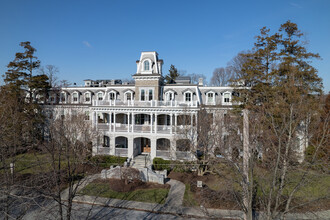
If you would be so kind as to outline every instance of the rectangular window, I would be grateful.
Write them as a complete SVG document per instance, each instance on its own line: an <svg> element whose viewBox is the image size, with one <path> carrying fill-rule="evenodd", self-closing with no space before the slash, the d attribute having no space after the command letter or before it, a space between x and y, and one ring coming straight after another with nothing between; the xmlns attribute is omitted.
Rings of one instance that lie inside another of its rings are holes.
<svg viewBox="0 0 330 220"><path fill-rule="evenodd" d="M131 93L126 93L126 99L127 101L132 100Z"/></svg>
<svg viewBox="0 0 330 220"><path fill-rule="evenodd" d="M190 102L191 100L191 94L192 93L189 92L185 93L185 100L186 102Z"/></svg>
<svg viewBox="0 0 330 220"><path fill-rule="evenodd" d="M153 100L153 90L151 89L149 89L149 101Z"/></svg>
<svg viewBox="0 0 330 220"><path fill-rule="evenodd" d="M143 101L145 101L145 90L143 89L142 88L141 93L140 100Z"/></svg>
<svg viewBox="0 0 330 220"><path fill-rule="evenodd" d="M173 100L173 94L171 93L169 93L169 100L168 98L169 101Z"/></svg>
<svg viewBox="0 0 330 220"><path fill-rule="evenodd" d="M229 93L225 93L224 96L224 101L225 103L229 103L230 101L230 94Z"/></svg>
<svg viewBox="0 0 330 220"><path fill-rule="evenodd" d="M208 102L209 103L210 103L214 102L213 95L213 93L208 93L208 100L207 98Z"/></svg>
<svg viewBox="0 0 330 220"><path fill-rule="evenodd" d="M91 96L90 98L90 93L86 93L85 96L85 102L90 102L91 98L90 100Z"/></svg>
<svg viewBox="0 0 330 220"><path fill-rule="evenodd" d="M73 102L78 102L78 94L77 93L73 93Z"/></svg>
<svg viewBox="0 0 330 220"><path fill-rule="evenodd" d="M61 102L65 102L66 100L65 94L63 93L61 93Z"/></svg>
<svg viewBox="0 0 330 220"><path fill-rule="evenodd" d="M101 101L103 100L103 94L102 93L98 93L98 100Z"/></svg>
<svg viewBox="0 0 330 220"><path fill-rule="evenodd" d="M111 92L109 95L110 100L115 100L115 93Z"/></svg>

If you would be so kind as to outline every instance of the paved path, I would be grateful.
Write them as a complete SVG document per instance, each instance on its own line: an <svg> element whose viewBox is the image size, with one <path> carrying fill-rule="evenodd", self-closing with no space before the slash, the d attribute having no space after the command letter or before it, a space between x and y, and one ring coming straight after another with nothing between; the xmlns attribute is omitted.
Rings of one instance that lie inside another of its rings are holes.
<svg viewBox="0 0 330 220"><path fill-rule="evenodd" d="M171 187L167 198L165 204L165 206L175 207L182 206L183 199L185 190L185 186L182 182L175 180L172 179L168 182L167 182Z"/></svg>

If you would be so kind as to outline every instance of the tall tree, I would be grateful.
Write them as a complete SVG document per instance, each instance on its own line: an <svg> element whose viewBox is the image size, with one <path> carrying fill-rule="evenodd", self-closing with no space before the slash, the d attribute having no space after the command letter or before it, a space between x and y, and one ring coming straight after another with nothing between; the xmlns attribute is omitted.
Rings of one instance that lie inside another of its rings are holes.
<svg viewBox="0 0 330 220"><path fill-rule="evenodd" d="M191 74L187 74L187 76L189 76L191 80L192 85L193 84L197 84L199 83L199 79L201 78L203 79L203 83L206 84L207 84L206 80L206 76L204 74L192 73Z"/></svg>
<svg viewBox="0 0 330 220"><path fill-rule="evenodd" d="M6 84L3 89L7 90L13 98L17 100L19 111L24 113L26 118L25 123L29 127L28 131L29 135L24 134L22 130L17 132L22 135L21 138L26 140L26 145L36 144L36 139L41 137L42 126L44 121L42 110L39 105L40 102L44 102L46 99L49 86L48 77L44 74L33 74L40 67L40 62L35 55L36 49L31 46L30 42L23 42L19 44L24 48L24 52L19 52L15 54L15 59L8 64L8 69L4 76L4 81Z"/></svg>
<svg viewBox="0 0 330 220"><path fill-rule="evenodd" d="M232 80L234 76L233 77L233 72L230 68L226 67L227 68L219 67L221 68L216 68L213 72L213 74L211 80L211 84L214 86L227 86L231 79Z"/></svg>
<svg viewBox="0 0 330 220"><path fill-rule="evenodd" d="M49 85L51 88L60 86L58 84L58 78L57 73L58 75L59 71L58 67L57 67L53 65L47 65L45 66L40 66L39 69L39 73L42 75L46 75L48 77L49 81Z"/></svg>
<svg viewBox="0 0 330 220"><path fill-rule="evenodd" d="M171 84L175 83L175 79L180 75L176 67L172 64L171 65L169 71L169 72L165 77L165 81L167 84Z"/></svg>
<svg viewBox="0 0 330 220"><path fill-rule="evenodd" d="M245 54L246 60L243 66L240 76L237 80L250 88L241 90L237 100L243 103L242 107L251 114L249 118L258 119L259 126L252 134L250 130L249 162L248 181L242 180L243 198L250 201L242 204L251 206L242 208L246 214L246 219L252 219L252 206L255 195L253 183L257 180L264 195L260 198L261 209L266 210L265 219L281 218L297 206L292 206L292 202L296 194L307 181L308 171L302 172L294 166L301 156L300 152L305 148L309 136L312 132L312 124L319 120L310 120L317 116L318 102L318 96L322 90L322 81L317 75L317 70L310 64L312 58L319 58L318 54L308 52L301 40L302 34L295 23L289 21L281 25L278 33L270 35L270 29L262 28L252 52ZM263 153L263 167L268 169L269 175L261 177L254 173L253 157L258 145ZM288 176L293 173L299 176L300 180L295 182L291 182L291 188L287 187L289 181Z"/></svg>
<svg viewBox="0 0 330 220"><path fill-rule="evenodd" d="M36 97L41 94L45 96L44 91L49 85L48 81L48 77L44 74L34 75L34 71L38 69L40 65L40 61L38 59L35 55L36 49L31 46L30 42L21 42L20 44L24 49L26 51L16 53L15 59L8 64L8 70L5 74L4 82L6 83L11 90L17 94L21 93L23 90L28 96L29 103L33 103L33 97Z"/></svg>

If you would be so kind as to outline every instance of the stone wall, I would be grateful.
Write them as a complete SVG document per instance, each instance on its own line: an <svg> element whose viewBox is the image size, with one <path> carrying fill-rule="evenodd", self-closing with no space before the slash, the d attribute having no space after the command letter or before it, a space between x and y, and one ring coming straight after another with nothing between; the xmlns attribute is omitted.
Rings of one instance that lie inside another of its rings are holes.
<svg viewBox="0 0 330 220"><path fill-rule="evenodd" d="M164 184L165 182L165 178L167 178L167 172L166 170L155 173L152 169L148 168L142 168L138 169L123 167L118 166L116 167L112 167L109 169L105 169L101 171L101 179L112 179L110 178L117 179L121 179L126 178L131 179L138 178L144 182L152 182L160 184Z"/></svg>

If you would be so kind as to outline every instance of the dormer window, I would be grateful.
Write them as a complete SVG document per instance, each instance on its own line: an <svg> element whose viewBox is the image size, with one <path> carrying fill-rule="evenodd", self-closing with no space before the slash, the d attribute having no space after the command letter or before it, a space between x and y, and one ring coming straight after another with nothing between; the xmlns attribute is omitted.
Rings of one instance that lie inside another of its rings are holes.
<svg viewBox="0 0 330 220"><path fill-rule="evenodd" d="M78 94L76 91L74 94L73 92L73 97L72 98L74 103L77 103L78 101Z"/></svg>
<svg viewBox="0 0 330 220"><path fill-rule="evenodd" d="M109 99L112 100L116 100L116 93L114 92L110 92L109 95Z"/></svg>
<svg viewBox="0 0 330 220"><path fill-rule="evenodd" d="M103 99L103 94L102 93L98 93L98 97L97 95L99 101L102 101Z"/></svg>
<svg viewBox="0 0 330 220"><path fill-rule="evenodd" d="M85 102L90 102L91 100L91 95L88 91L86 94L85 92Z"/></svg>
<svg viewBox="0 0 330 220"><path fill-rule="evenodd" d="M125 101L129 101L133 100L133 91L131 90L127 90L129 91L124 92L124 99Z"/></svg>
<svg viewBox="0 0 330 220"><path fill-rule="evenodd" d="M231 105L231 93L229 92L225 92L223 95L223 104L226 105Z"/></svg>
<svg viewBox="0 0 330 220"><path fill-rule="evenodd" d="M144 61L144 69L145 71L149 71L150 69L150 65L149 61Z"/></svg>
<svg viewBox="0 0 330 220"><path fill-rule="evenodd" d="M186 92L185 95L185 102L191 102L192 100L192 93L188 92Z"/></svg>
<svg viewBox="0 0 330 220"><path fill-rule="evenodd" d="M60 99L61 103L65 103L66 101L66 94L65 93L61 93L60 95Z"/></svg>
<svg viewBox="0 0 330 220"><path fill-rule="evenodd" d="M174 100L174 93L172 92L166 92L165 95L166 101L170 101Z"/></svg>
<svg viewBox="0 0 330 220"><path fill-rule="evenodd" d="M213 92L208 92L207 94L206 92L207 99L207 103L210 104L214 104L215 102L215 93Z"/></svg>

